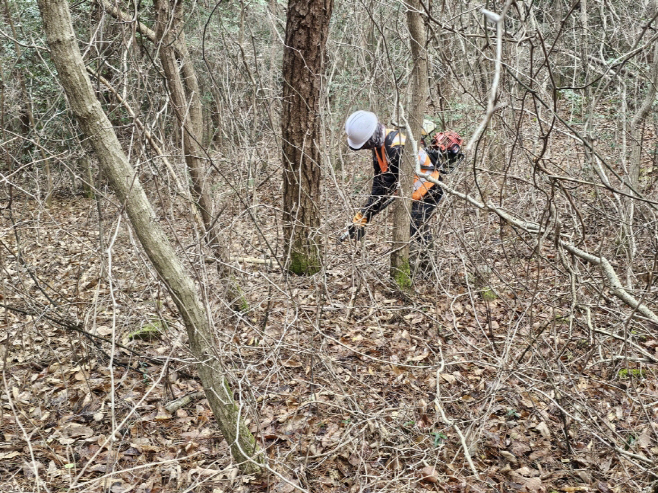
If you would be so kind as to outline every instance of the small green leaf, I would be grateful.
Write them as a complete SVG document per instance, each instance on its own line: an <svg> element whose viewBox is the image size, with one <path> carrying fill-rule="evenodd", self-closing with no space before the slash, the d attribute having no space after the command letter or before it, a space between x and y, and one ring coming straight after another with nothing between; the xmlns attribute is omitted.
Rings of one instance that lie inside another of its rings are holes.
<svg viewBox="0 0 658 493"><path fill-rule="evenodd" d="M434 447L437 447L443 443L443 441L447 439L446 435L440 432L433 432L431 433L434 437Z"/></svg>

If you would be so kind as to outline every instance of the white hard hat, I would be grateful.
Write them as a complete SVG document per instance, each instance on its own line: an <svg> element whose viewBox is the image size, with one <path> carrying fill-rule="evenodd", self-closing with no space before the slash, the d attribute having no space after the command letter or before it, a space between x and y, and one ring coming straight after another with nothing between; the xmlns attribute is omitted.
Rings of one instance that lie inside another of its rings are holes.
<svg viewBox="0 0 658 493"><path fill-rule="evenodd" d="M375 114L368 111L360 110L351 114L348 118L345 125L345 130L348 136L347 140L350 147L354 149L360 149L374 133L377 128L378 120Z"/></svg>

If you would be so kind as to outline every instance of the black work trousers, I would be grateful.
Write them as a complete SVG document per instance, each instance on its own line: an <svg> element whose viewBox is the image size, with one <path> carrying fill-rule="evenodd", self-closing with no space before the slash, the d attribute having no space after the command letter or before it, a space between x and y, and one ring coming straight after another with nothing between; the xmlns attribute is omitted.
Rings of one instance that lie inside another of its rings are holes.
<svg viewBox="0 0 658 493"><path fill-rule="evenodd" d="M411 213L410 234L411 239L425 246L429 247L432 243L433 238L428 224L429 220L434 213L436 208L436 203L421 201L413 201Z"/></svg>

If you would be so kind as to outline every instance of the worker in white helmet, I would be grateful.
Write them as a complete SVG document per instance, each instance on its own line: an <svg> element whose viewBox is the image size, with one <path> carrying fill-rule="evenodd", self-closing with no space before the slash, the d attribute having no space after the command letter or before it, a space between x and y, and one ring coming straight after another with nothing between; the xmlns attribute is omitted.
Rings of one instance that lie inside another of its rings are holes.
<svg viewBox="0 0 658 493"><path fill-rule="evenodd" d="M397 188L402 154L406 137L397 130L387 129L378 120L375 114L369 111L359 110L349 116L345 125L348 145L353 150L372 149L374 173L372 191L364 207L354 216L352 225L348 228L349 238L361 239L365 233L365 227L371 220L373 216L381 211L391 202L390 198ZM427 221L431 216L442 196L443 191L441 187L423 178L415 177L412 208L411 237L426 244L431 242L431 235L427 229ZM418 151L422 172L429 173L440 181L439 165L442 155L435 145ZM463 157L460 152L461 138L452 132L458 138L444 149L443 156L447 158L446 162L455 161L459 156ZM433 129L424 128L428 133ZM443 134L436 134L435 138Z"/></svg>

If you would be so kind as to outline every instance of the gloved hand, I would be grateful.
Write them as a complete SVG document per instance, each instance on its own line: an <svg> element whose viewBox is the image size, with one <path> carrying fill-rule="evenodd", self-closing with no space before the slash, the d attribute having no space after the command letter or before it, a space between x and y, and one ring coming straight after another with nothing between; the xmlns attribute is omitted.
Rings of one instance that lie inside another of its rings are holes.
<svg viewBox="0 0 658 493"><path fill-rule="evenodd" d="M366 217L360 212L355 215L353 219L353 224L348 228L349 238L358 240L362 239L365 234L365 226L368 221Z"/></svg>

